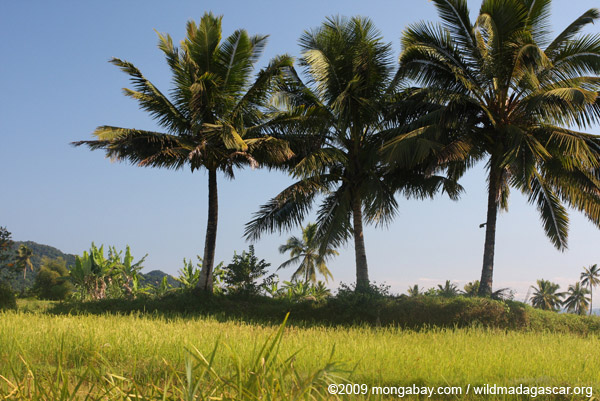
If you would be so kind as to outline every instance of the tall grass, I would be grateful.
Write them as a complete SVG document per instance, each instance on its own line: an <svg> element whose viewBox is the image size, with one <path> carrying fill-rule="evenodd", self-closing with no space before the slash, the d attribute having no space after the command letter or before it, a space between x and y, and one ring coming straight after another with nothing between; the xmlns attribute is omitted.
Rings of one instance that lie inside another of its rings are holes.
<svg viewBox="0 0 600 401"><path fill-rule="evenodd" d="M6 378L0 385L0 394L9 394L16 387L21 389L50 388L70 394L79 385L78 392L94 391L111 393L110 399L118 399L133 391L151 399L159 399L168 393L167 399L187 399L191 390L214 389L212 396L227 399L252 399L250 392L243 398L244 385L236 390L236 383L246 383L262 371L270 399L285 399L292 394L300 399L323 396L324 384L331 380L376 385L402 386L413 384L431 386L464 386L468 384L593 386L597 392L600 387L600 340L597 335L579 336L564 333L508 331L481 328L439 329L412 331L395 328L349 327L289 327L282 331L272 327L238 322L221 322L208 318L178 318L150 317L139 314L124 316L104 315L56 316L18 312L1 312L0 317L0 375ZM264 356L267 349L277 357Z"/></svg>

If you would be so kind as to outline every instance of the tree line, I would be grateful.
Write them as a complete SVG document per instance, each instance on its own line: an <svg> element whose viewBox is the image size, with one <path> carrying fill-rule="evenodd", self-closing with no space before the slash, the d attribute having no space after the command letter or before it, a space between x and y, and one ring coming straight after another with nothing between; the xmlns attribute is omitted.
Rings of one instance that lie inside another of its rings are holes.
<svg viewBox="0 0 600 401"><path fill-rule="evenodd" d="M594 224L600 227L600 136L584 132L600 120L600 35L582 31L600 17L600 11L590 8L555 37L549 30L551 0L483 0L478 16L472 22L466 0L433 0L441 22L414 22L402 32L399 60L394 63L391 48L368 17L329 18L319 27L307 31L300 37L301 57L277 56L254 76L253 70L266 44L267 36L251 35L241 28L223 40L220 17L207 12L198 23L188 21L186 38L176 47L170 35L159 33L159 45L172 74L172 86L166 96L131 63L117 58L110 61L130 76L132 89L123 89L161 126L162 132L107 126L97 127L93 139L73 143L104 151L108 157L145 167L205 169L208 173L208 215L202 268L198 284L200 290L212 292L218 216L218 172L233 179L236 167L255 166L279 169L288 172L296 181L262 206L246 226L246 239L257 240L265 233L284 231L301 224L317 198L321 199L313 232L321 251L354 241L357 290L366 289L370 284L363 224L390 225L399 207L397 196L421 199L444 193L457 201L463 190L458 180L478 162L486 162L488 190L486 228L479 296L492 295L497 212L508 208L510 188L521 191L538 210L545 233L559 251L567 248L569 206L581 212Z"/></svg>

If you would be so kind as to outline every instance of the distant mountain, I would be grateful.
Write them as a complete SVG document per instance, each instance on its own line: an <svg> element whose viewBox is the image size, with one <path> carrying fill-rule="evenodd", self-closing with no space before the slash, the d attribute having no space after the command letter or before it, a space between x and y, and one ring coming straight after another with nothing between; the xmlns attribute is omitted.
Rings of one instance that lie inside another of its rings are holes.
<svg viewBox="0 0 600 401"><path fill-rule="evenodd" d="M35 278L41 267L43 257L51 259L62 258L66 261L67 268L75 265L76 255L71 254L67 254L54 247L37 243L32 241L14 241L13 249L14 253L22 243L32 250L33 254L31 260L33 267L33 272L28 270L24 280L22 272L17 275L16 279L11 281L11 285L18 291L32 287ZM142 273L143 279L141 284L146 285L159 285L164 276L168 276L167 281L172 287L177 287L181 284L171 276L159 270L154 270L147 273ZM2 272L0 272L0 278L2 278Z"/></svg>
<svg viewBox="0 0 600 401"><path fill-rule="evenodd" d="M167 282L173 287L180 287L180 282L176 280L173 276L167 274L159 270L154 270L147 273L142 273L143 279L141 280L143 285L148 285L159 286L165 276L167 277Z"/></svg>

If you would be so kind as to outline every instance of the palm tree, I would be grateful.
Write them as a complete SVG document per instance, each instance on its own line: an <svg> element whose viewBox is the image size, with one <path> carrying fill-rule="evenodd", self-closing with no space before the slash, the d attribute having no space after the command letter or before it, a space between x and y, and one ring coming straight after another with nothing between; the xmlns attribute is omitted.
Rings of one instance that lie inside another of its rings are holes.
<svg viewBox="0 0 600 401"><path fill-rule="evenodd" d="M416 297L423 294L417 283L414 285L409 287L407 291L408 296L412 297Z"/></svg>
<svg viewBox="0 0 600 401"><path fill-rule="evenodd" d="M464 285L462 294L466 296L471 297L477 296L479 288L480 282L479 284L479 280L475 280Z"/></svg>
<svg viewBox="0 0 600 401"><path fill-rule="evenodd" d="M460 190L454 183L432 174L426 175L416 169L394 171L385 163L380 153L385 131L390 123L388 117L390 105L398 94L399 84L394 78L389 44L385 43L369 19L355 17L350 19L329 18L317 29L305 32L300 39L302 54L300 62L308 79L307 83L303 82L294 70L290 70L287 81L275 99L280 110L273 120L272 129L283 131L289 140L311 145L296 154L301 154L290 172L297 181L263 206L247 226L246 235L249 240L257 240L263 232L287 230L301 223L317 195L324 196L317 214L316 233L322 248L330 247L337 248L353 237L356 263L356 289L360 291L369 286L369 280L363 223L385 225L391 221L398 207L395 196L398 192L419 197L431 196L442 187L456 198Z"/></svg>
<svg viewBox="0 0 600 401"><path fill-rule="evenodd" d="M221 42L221 18L207 12L197 26L193 21L187 22L187 38L181 42L181 48L175 47L170 36L159 34L159 48L164 54L173 76L173 87L170 92L171 100L155 87L133 64L115 58L110 61L129 75L135 90L125 89L125 95L136 99L142 109L148 112L166 132L157 132L101 125L94 133L96 140L75 142L75 146L86 145L91 149L103 149L111 159L127 160L140 166L178 169L187 165L191 170L204 169L208 172L208 214L202 272L197 287L212 293L212 275L216 244L218 213L217 171L229 178L234 178L234 168L281 162L291 157L292 153L285 142L262 134L259 129L263 121L262 106L270 95L270 88L284 67L291 65L292 61L288 56L277 57L264 69L259 72L255 82L251 80L253 68L266 44L266 36L249 36L245 30L238 30Z"/></svg>
<svg viewBox="0 0 600 401"><path fill-rule="evenodd" d="M591 292L582 286L580 282L575 283L577 284L570 285L567 293L568 296L562 304L567 308L567 312L575 313L581 315L585 314L589 306L589 300L586 296Z"/></svg>
<svg viewBox="0 0 600 401"><path fill-rule="evenodd" d="M411 25L403 34L400 61L403 76L420 85L411 92L430 102L437 102L442 108L428 115L424 126L400 137L389 145L394 148L402 148L402 142L420 141L422 148L429 146L432 154L448 167L451 176L457 178L479 161L486 160L488 191L486 230L482 271L479 295L489 296L492 292L496 225L498 209L507 209L510 187L520 190L539 211L545 232L557 249L563 250L567 248L568 216L565 204L582 212L595 224L600 226L600 136L572 130L573 126L584 130L600 120L600 103L597 98L600 87L600 35L578 35L583 28L600 17L600 12L594 8L585 12L553 40L548 29L551 0L483 0L478 18L471 23L466 0L433 0L442 21L440 25L423 22Z"/></svg>
<svg viewBox="0 0 600 401"><path fill-rule="evenodd" d="M328 278L334 278L326 265L326 260L333 256L337 256L338 252L332 248L321 249L320 244L316 235L317 231L317 224L309 224L304 228L302 228L302 238L293 236L287 240L286 244L279 246L279 252L282 253L290 252L290 259L280 265L278 270L300 262L299 266L292 276L292 281L295 281L302 277L304 282L311 282L314 286L317 282L316 275L317 270L328 282Z"/></svg>
<svg viewBox="0 0 600 401"><path fill-rule="evenodd" d="M33 251L25 245L21 244L18 249L16 254L16 258L15 262L18 269L23 269L23 278L26 279L26 272L28 268L33 272L33 265L31 261L31 257L33 256Z"/></svg>
<svg viewBox="0 0 600 401"><path fill-rule="evenodd" d="M437 291L436 289L437 294L443 297L453 297L457 295L458 295L459 291L456 285L452 283L451 282L450 280L446 280L444 285L439 284Z"/></svg>
<svg viewBox="0 0 600 401"><path fill-rule="evenodd" d="M592 305L593 299L593 287L600 285L600 270L596 264L589 267L584 267L584 272L582 272L580 276L581 284L585 286L586 285L588 286L590 293L590 315L592 314L593 310L592 311L593 303Z"/></svg>
<svg viewBox="0 0 600 401"><path fill-rule="evenodd" d="M534 308L540 308L538 309L557 311L560 307L561 303L561 299L565 294L558 292L560 286L547 280L542 279L537 281L537 289L535 286L531 286L534 292L530 299Z"/></svg>

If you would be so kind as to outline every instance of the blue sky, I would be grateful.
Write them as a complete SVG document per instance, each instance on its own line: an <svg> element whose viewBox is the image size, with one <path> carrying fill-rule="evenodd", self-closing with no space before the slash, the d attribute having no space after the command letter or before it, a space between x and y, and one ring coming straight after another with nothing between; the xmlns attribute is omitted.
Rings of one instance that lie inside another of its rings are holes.
<svg viewBox="0 0 600 401"><path fill-rule="evenodd" d="M224 15L223 28L225 37L238 28L271 36L261 63L280 53L299 54L297 40L304 30L318 26L328 15L361 15L371 17L398 56L400 35L407 24L421 20L438 20L432 2L425 0L399 1L311 1L297 2L277 1L181 1L177 2L139 1L76 2L72 1L25 1L0 3L1 62L0 67L0 225L7 227L15 240L31 240L60 248L66 252L79 254L93 242L124 248L129 243L136 258L148 253L145 271L159 269L175 275L183 259L202 254L207 210L207 175L203 172L144 169L122 163L111 163L100 153L69 146L70 141L88 139L97 125L112 125L156 130L153 120L120 92L128 83L126 75L106 61L113 56L133 62L153 83L166 92L170 84L169 72L158 48L154 29L171 34L175 41L182 40L187 20L199 20L205 10ZM416 283L429 288L450 278L460 286L480 277L484 232L478 225L486 220L485 174L481 166L469 172L462 182L467 191L457 203L441 197L431 201L400 201L400 214L388 229L368 228L365 234L371 280L388 283L396 293ZM571 214L570 247L565 253L557 252L543 234L536 210L519 194L513 191L509 211L499 216L496 252L495 287L515 288L518 300L524 298L528 287L541 277L559 282L563 288L577 280L582 266L600 262L600 231L575 211ZM243 227L259 206L291 182L283 173L243 170L233 182L220 177L219 190L220 210L216 260L230 262L233 251L247 249L248 244L242 239ZM594 0L554 1L552 18L553 30L557 33L586 10L599 4ZM272 263L273 270L286 259L276 250L290 234L265 236L255 245L258 256ZM354 252L350 243L330 265L336 283L354 281ZM472 13L477 11L480 1L469 1ZM288 279L292 271L279 271L281 279ZM597 25L587 32L598 33ZM589 131L599 135L598 126Z"/></svg>

